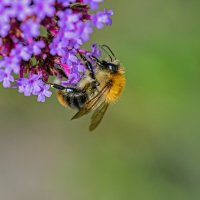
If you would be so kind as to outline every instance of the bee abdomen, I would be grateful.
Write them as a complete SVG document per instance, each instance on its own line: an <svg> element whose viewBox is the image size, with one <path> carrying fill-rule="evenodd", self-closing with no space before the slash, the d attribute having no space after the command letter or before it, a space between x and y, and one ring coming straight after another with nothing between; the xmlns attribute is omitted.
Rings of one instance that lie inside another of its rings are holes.
<svg viewBox="0 0 200 200"><path fill-rule="evenodd" d="M88 98L88 96L85 92L81 91L75 91L77 92L72 92L65 94L65 100L71 108L75 108L79 110L79 109L83 107Z"/></svg>
<svg viewBox="0 0 200 200"><path fill-rule="evenodd" d="M63 107L68 107L75 108L79 110L83 107L88 99L88 95L85 90L83 90L79 88L68 87L63 90L58 92L57 97L57 98L61 105L65 106Z"/></svg>

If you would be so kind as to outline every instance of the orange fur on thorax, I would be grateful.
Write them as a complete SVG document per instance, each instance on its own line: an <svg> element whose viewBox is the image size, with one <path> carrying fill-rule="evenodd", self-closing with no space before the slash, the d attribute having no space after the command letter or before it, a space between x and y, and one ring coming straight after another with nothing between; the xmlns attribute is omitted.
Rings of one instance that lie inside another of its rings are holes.
<svg viewBox="0 0 200 200"><path fill-rule="evenodd" d="M106 96L106 100L108 103L112 103L116 102L120 95L121 95L122 91L125 86L126 80L125 81L124 70L122 69L120 69L117 73L113 74L111 74L110 79L112 81L112 85L110 90Z"/></svg>

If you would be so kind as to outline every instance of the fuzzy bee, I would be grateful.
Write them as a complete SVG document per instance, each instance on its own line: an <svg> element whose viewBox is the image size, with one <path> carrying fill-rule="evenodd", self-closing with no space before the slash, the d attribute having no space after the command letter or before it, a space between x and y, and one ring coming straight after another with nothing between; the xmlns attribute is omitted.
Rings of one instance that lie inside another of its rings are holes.
<svg viewBox="0 0 200 200"><path fill-rule="evenodd" d="M56 84L51 84L52 87L58 89L58 94L57 96L59 103L65 107L75 108L79 111L71 119L77 119L87 114L91 111L94 111L91 118L91 122L89 128L90 131L92 131L99 125L102 120L105 113L110 104L116 102L121 94L126 82L124 74L124 68L122 67L112 51L107 45L101 45L102 50L109 55L109 60L100 60L94 56L90 57L96 62L96 68L94 72L91 62L83 55L81 53L80 56L84 62L87 68L88 73L86 73L77 85L73 87L64 87L60 85Z"/></svg>

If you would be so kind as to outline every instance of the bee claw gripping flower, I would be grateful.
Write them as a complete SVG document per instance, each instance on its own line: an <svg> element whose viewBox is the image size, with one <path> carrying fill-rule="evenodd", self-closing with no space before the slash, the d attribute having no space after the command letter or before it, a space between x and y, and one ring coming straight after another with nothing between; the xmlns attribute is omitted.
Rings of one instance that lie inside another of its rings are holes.
<svg viewBox="0 0 200 200"><path fill-rule="evenodd" d="M110 10L99 11L95 13L99 3L104 0L15 0L0 0L0 80L4 88L18 88L19 93L24 93L25 96L36 95L39 102L44 102L46 97L50 97L52 93L49 90L50 86L46 83L51 76L57 79L64 85L76 84L81 78L85 71L85 67L83 63L77 56L80 51L87 55L101 56L96 44L94 44L91 51L87 51L80 46L88 41L92 32L94 27L100 29L107 25L112 25L111 17L114 13Z"/></svg>

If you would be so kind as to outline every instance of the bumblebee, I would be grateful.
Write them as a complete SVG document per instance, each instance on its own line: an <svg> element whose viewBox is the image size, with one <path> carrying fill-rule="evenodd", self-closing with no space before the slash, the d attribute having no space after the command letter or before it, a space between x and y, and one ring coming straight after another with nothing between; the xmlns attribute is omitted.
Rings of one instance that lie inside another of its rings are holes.
<svg viewBox="0 0 200 200"><path fill-rule="evenodd" d="M78 112L71 119L77 119L87 114L91 111L94 111L91 118L91 122L89 128L90 131L92 131L99 125L102 120L105 113L110 104L115 103L118 99L121 94L126 82L124 74L124 68L122 67L112 51L107 45L100 46L104 52L109 55L109 60L100 60L92 55L91 59L96 63L96 68L94 73L91 63L84 55L80 54L81 59L83 60L87 68L88 73L86 73L77 85L73 87L64 87L60 85L56 84L51 84L52 87L58 89L58 94L57 96L59 103L65 107L77 108Z"/></svg>

